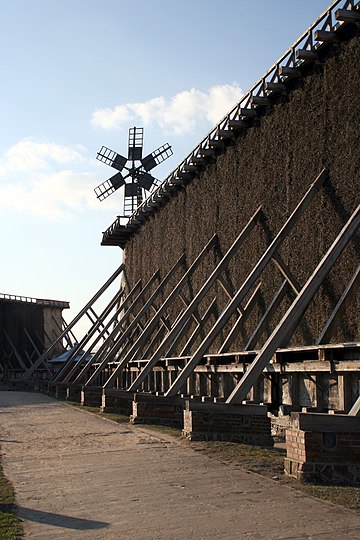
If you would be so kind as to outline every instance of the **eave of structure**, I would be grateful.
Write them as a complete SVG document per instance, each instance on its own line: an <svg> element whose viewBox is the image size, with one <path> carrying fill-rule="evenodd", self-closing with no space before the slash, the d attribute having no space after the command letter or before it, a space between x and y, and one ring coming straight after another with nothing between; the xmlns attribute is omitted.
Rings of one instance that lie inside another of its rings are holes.
<svg viewBox="0 0 360 540"><path fill-rule="evenodd" d="M40 305L44 306L53 307L65 309L71 308L69 302L65 301L54 300L48 299L41 299L23 296L0 293L0 302L24 303Z"/></svg>
<svg viewBox="0 0 360 540"><path fill-rule="evenodd" d="M131 217L126 225L121 225L119 217L103 234L101 245L114 245L124 249L128 241L141 225L173 196L180 189L184 189L193 178L199 175L202 169L217 158L239 133L254 125L254 120L265 113L271 112L271 108L281 94L289 90L293 81L304 76L311 65L316 61L321 61L328 46L341 40L346 39L353 24L360 23L360 3L355 1L347 3L342 0L335 0L329 7L272 66L253 86L241 99L229 113L218 123L167 178L150 195L137 209Z"/></svg>

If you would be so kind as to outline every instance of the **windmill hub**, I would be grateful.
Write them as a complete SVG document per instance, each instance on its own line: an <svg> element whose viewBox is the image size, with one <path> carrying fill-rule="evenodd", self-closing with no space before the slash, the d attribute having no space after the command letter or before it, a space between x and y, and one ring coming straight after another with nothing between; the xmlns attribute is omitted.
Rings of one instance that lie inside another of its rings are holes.
<svg viewBox="0 0 360 540"><path fill-rule="evenodd" d="M97 155L98 160L105 163L118 171L116 174L95 188L94 190L98 199L101 201L108 197L115 191L124 186L124 215L119 217L130 217L146 196L146 192L150 191L160 182L149 172L173 154L171 146L167 143L157 149L143 158L142 156L143 146L143 136L144 128L129 128L128 151L128 156L127 158L104 146L100 150Z"/></svg>

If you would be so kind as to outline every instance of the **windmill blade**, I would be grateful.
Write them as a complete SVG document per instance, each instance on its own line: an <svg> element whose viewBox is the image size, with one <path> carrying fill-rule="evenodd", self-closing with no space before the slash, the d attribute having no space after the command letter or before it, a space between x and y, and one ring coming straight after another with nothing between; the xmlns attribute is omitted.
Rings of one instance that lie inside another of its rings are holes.
<svg viewBox="0 0 360 540"><path fill-rule="evenodd" d="M123 169L128 159L105 146L104 145L98 153L96 158L100 161L105 163L121 172Z"/></svg>
<svg viewBox="0 0 360 540"><path fill-rule="evenodd" d="M145 171L149 171L172 155L173 154L172 147L167 143L156 150L142 159L141 160L142 165Z"/></svg>
<svg viewBox="0 0 360 540"><path fill-rule="evenodd" d="M119 171L118 173L98 186L94 189L96 196L101 201L109 196L118 189L126 183L123 177Z"/></svg>
<svg viewBox="0 0 360 540"><path fill-rule="evenodd" d="M132 161L140 161L142 157L143 141L143 134L144 128L138 128L134 127L129 129L128 153L128 159Z"/></svg>
<svg viewBox="0 0 360 540"><path fill-rule="evenodd" d="M143 171L138 171L137 176L138 183L141 187L147 191L149 191L156 180L152 175L148 173Z"/></svg>

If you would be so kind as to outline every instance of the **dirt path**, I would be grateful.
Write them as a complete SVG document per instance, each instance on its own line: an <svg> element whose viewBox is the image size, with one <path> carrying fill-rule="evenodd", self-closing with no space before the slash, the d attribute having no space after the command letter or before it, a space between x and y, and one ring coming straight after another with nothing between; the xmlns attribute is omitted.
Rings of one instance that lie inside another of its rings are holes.
<svg viewBox="0 0 360 540"><path fill-rule="evenodd" d="M124 539L128 540L215 539L339 539L360 539L360 517L353 512L319 501L252 473L248 473L235 466L226 466L161 435L157 436L127 425L119 425L38 394L15 392L0 392L0 434L4 471L15 487L19 513L25 521L25 538L54 539Z"/></svg>

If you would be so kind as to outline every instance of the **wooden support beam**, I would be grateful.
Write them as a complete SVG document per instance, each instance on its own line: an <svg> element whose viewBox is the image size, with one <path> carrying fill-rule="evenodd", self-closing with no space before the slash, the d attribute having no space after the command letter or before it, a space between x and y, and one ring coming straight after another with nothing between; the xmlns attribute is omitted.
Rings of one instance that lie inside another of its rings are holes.
<svg viewBox="0 0 360 540"><path fill-rule="evenodd" d="M282 284L278 290L275 294L272 300L258 324L246 345L245 346L245 351L254 350L263 331L265 326L268 324L271 319L281 303L286 293L288 285L288 281L284 280Z"/></svg>
<svg viewBox="0 0 360 540"><path fill-rule="evenodd" d="M173 275L183 263L184 254L178 260L170 271L160 283L142 307L137 313L133 320L124 329L122 326L122 333L111 345L105 352L99 350L93 357L93 362L100 362L98 366L85 385L88 386L92 384L99 376L108 363L113 360L122 347L126 342L143 317L148 312L156 298L160 293L162 289L166 285ZM129 308L128 312L131 313L138 307L138 303L142 300L150 289L156 279L158 279L158 270L148 282L141 293ZM137 339L131 349L131 351L138 341ZM121 322L121 325L124 321L124 317ZM78 378L74 380L77 382ZM143 335L143 331L140 335Z"/></svg>
<svg viewBox="0 0 360 540"><path fill-rule="evenodd" d="M353 22L360 21L360 12L353 9L352 10L346 9L338 9L335 13L335 19L339 21L348 22Z"/></svg>
<svg viewBox="0 0 360 540"><path fill-rule="evenodd" d="M215 155L215 150L208 148L199 148L199 152L200 156L205 157L210 157Z"/></svg>
<svg viewBox="0 0 360 540"><path fill-rule="evenodd" d="M279 74L284 77L291 78L299 78L302 76L300 70L297 68L292 67L288 66L280 66L279 70Z"/></svg>
<svg viewBox="0 0 360 540"><path fill-rule="evenodd" d="M287 89L286 85L280 82L266 82L265 85L265 90L269 92L276 93L286 91Z"/></svg>
<svg viewBox="0 0 360 540"><path fill-rule="evenodd" d="M314 34L314 39L317 41L324 43L330 43L337 42L338 38L335 32L334 31L320 30L316 30Z"/></svg>
<svg viewBox="0 0 360 540"><path fill-rule="evenodd" d="M261 282L256 286L254 291L249 300L245 306L242 313L238 318L232 328L228 335L222 344L218 352L220 354L228 351L239 332L240 327L242 326L249 315L253 309L259 297Z"/></svg>
<svg viewBox="0 0 360 540"><path fill-rule="evenodd" d="M47 360L52 352L53 352L57 345L68 333L83 316L94 303L107 289L124 270L124 264L122 264L112 275L99 290L91 299L81 310L66 328L60 335L31 367L27 370L23 376L24 380L30 377L38 367Z"/></svg>
<svg viewBox="0 0 360 540"><path fill-rule="evenodd" d="M69 382L81 363L83 359L90 351L86 346L89 344L94 335L98 332L98 335L91 344L90 349L94 349L103 337L104 331L98 331L98 325L95 324L80 341L69 356L67 361L57 376L55 377L54 382ZM118 317L120 314L132 300L133 296L141 289L141 280L139 280L123 301L123 303L120 302L124 295L124 289L119 289L99 317L105 320L116 305L117 308L114 314L105 326L105 330L109 330L112 324L113 328L109 333L103 344L105 347L105 341L110 338L111 340L116 334L117 336L119 322ZM84 352L76 363L74 363L74 359L77 355L78 351L83 349ZM89 368L92 363L91 359L90 361Z"/></svg>
<svg viewBox="0 0 360 540"><path fill-rule="evenodd" d="M295 54L297 59L307 61L313 61L317 60L317 53L312 50L306 49L297 49Z"/></svg>
<svg viewBox="0 0 360 540"><path fill-rule="evenodd" d="M356 292L360 285L360 264L349 281L342 294L334 309L326 323L317 340L316 341L317 346L322 343L325 343L330 340L331 332L342 309L345 305L348 300L354 296Z"/></svg>
<svg viewBox="0 0 360 540"><path fill-rule="evenodd" d="M8 334L4 328L3 331L3 332L11 348L18 363L23 370L26 371L28 368L24 362L21 356L17 350L9 335Z"/></svg>
<svg viewBox="0 0 360 540"><path fill-rule="evenodd" d="M230 119L228 122L228 126L232 129L239 129L246 128L247 126L246 122L242 120Z"/></svg>
<svg viewBox="0 0 360 540"><path fill-rule="evenodd" d="M268 97L264 96L256 96L252 95L250 100L253 105L262 107L271 105L271 101Z"/></svg>
<svg viewBox="0 0 360 540"><path fill-rule="evenodd" d="M203 285L196 295L189 306L180 317L171 332L162 343L156 352L148 362L130 388L133 390L138 388L152 368L167 351L175 346L182 334L183 330L187 324L192 312L196 310L201 302L208 292L218 279L221 273L228 265L241 246L251 234L260 217L261 211L261 207L259 207L250 219L240 234Z"/></svg>
<svg viewBox="0 0 360 540"><path fill-rule="evenodd" d="M33 348L33 352L36 353L37 358L39 358L41 356L41 352L36 345L34 341L30 335L26 328L24 328L24 331L31 344ZM44 364L48 372L51 373L51 371L46 362L45 364ZM31 363L33 363L32 360Z"/></svg>
<svg viewBox="0 0 360 540"><path fill-rule="evenodd" d="M360 395L355 402L353 406L350 410L348 414L350 415L348 416L360 416Z"/></svg>
<svg viewBox="0 0 360 540"><path fill-rule="evenodd" d="M360 224L360 204L354 212L332 245L319 264L274 331L268 339L261 350L229 397L226 402L235 404L243 401L250 390L277 349L283 341L284 337L290 338L298 323L328 273L352 237L354 233Z"/></svg>
<svg viewBox="0 0 360 540"><path fill-rule="evenodd" d="M256 110L251 108L246 108L246 107L244 108L240 108L239 112L239 116L249 118L253 118L257 116L258 114ZM245 122L244 125L246 125Z"/></svg>
<svg viewBox="0 0 360 540"><path fill-rule="evenodd" d="M201 322L193 332L183 348L180 353L180 356L184 356L188 355L193 345L198 337L200 333L204 328L210 318L214 313L214 309L216 305L216 296L212 301L202 317Z"/></svg>
<svg viewBox="0 0 360 540"><path fill-rule="evenodd" d="M328 175L327 171L324 169L317 177L299 203L277 235L248 276L229 304L226 307L206 337L192 357L186 366L179 375L167 392L165 396L171 396L176 395L202 357L207 353L210 346L222 330L238 307L254 285L271 259L302 215L322 186Z"/></svg>
<svg viewBox="0 0 360 540"><path fill-rule="evenodd" d="M217 235L214 235L200 253L166 299L157 313L148 324L138 340L126 355L120 361L115 370L103 387L111 387L118 373L127 365L129 361L133 359L138 350L143 346L156 327L161 317L173 302L189 279L190 277L205 258L214 247L217 240ZM187 313L193 303L193 300L189 307L185 311ZM167 335L169 336L172 334L173 330ZM164 343L167 338L165 338Z"/></svg>
<svg viewBox="0 0 360 540"><path fill-rule="evenodd" d="M279 269L281 273L285 278L288 282L290 286L297 295L300 291L302 287L293 275L288 267L285 263L280 255L281 254L275 253L272 259L275 266Z"/></svg>
<svg viewBox="0 0 360 540"><path fill-rule="evenodd" d="M235 135L234 131L230 129L218 129L217 132L217 136L220 138L226 139L230 139L234 137Z"/></svg>

